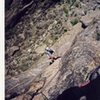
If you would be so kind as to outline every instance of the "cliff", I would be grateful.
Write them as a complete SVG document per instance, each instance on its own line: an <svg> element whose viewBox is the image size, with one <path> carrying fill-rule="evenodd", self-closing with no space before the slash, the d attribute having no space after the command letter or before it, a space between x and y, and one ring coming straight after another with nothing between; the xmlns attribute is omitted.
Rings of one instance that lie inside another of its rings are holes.
<svg viewBox="0 0 100 100"><path fill-rule="evenodd" d="M6 41L6 53L5 51L6 63L6 99L11 100L44 100L47 98L56 100L56 97L60 94L66 89L73 86L76 86L85 82L88 80L89 73L99 65L100 65L100 11L99 0L88 0L90 1L85 0L81 1L77 0L69 2L69 1L40 0L41 1L35 0L28 0L30 1L22 0L21 1L15 0L9 0L9 7L7 4L6 13L6 35L5 33ZM49 65L49 60L44 53L45 46L49 46L56 51L56 56L60 56L53 64Z"/></svg>

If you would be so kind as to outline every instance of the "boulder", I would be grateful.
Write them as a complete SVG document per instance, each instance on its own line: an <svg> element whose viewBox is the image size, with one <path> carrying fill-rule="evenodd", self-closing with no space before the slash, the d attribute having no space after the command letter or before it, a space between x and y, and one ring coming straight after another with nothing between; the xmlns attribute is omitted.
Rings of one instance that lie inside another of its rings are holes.
<svg viewBox="0 0 100 100"><path fill-rule="evenodd" d="M87 27L93 20L94 18L91 17L86 15L87 16L83 16L81 19L81 22Z"/></svg>
<svg viewBox="0 0 100 100"><path fill-rule="evenodd" d="M82 17L80 20L86 27L91 24L96 20L94 19L98 19L100 16L100 11L98 10L94 11L90 11L87 15L83 16Z"/></svg>

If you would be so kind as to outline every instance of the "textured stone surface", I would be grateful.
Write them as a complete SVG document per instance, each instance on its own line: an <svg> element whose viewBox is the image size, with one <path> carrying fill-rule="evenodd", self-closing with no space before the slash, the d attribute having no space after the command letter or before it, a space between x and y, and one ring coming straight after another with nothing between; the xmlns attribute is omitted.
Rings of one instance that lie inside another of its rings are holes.
<svg viewBox="0 0 100 100"><path fill-rule="evenodd" d="M88 80L88 74L95 68L100 64L100 35L99 37L100 29L100 11L98 10L99 6L97 0L88 0L90 1L84 0L83 2L79 2L79 8L75 5L71 6L71 9L67 8L69 12L67 17L66 15L66 11L64 11L64 7L69 6L69 4L65 3L61 0L61 2L49 0L41 0L43 1L32 0L36 2L34 2L21 17L19 21L10 29L6 31L6 78L5 82L6 86L5 85L6 97L10 100L44 100L47 98L56 100L56 97L60 94L66 89L83 83ZM9 6L13 9L8 9L6 12L6 25L9 24L10 19L14 16L15 13L18 13L19 10L24 7L31 2L31 0L19 1L14 0ZM55 60L53 64L49 65L50 61L44 53L45 46L49 46L55 50L55 55L62 57L56 60ZM79 22L76 25L72 26L70 21L77 18ZM83 27L83 23L85 26L87 27Z"/></svg>

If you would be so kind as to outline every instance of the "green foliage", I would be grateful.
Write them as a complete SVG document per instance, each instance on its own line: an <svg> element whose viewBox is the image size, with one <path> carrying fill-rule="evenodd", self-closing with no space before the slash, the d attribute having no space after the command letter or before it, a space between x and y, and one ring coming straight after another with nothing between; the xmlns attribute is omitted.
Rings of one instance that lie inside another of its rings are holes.
<svg viewBox="0 0 100 100"><path fill-rule="evenodd" d="M28 63L25 63L19 68L23 71L25 71L29 68Z"/></svg>
<svg viewBox="0 0 100 100"><path fill-rule="evenodd" d="M77 24L78 23L78 19L74 19L70 21L73 26Z"/></svg>
<svg viewBox="0 0 100 100"><path fill-rule="evenodd" d="M51 36L54 43L59 37L59 35L55 34Z"/></svg>
<svg viewBox="0 0 100 100"><path fill-rule="evenodd" d="M75 0L70 0L72 1L72 5L77 1Z"/></svg>
<svg viewBox="0 0 100 100"><path fill-rule="evenodd" d="M71 5L69 6L71 6L77 1L75 0L67 0L67 3Z"/></svg>
<svg viewBox="0 0 100 100"><path fill-rule="evenodd" d="M69 13L67 8L65 6L63 9L66 15L67 18L69 14Z"/></svg>

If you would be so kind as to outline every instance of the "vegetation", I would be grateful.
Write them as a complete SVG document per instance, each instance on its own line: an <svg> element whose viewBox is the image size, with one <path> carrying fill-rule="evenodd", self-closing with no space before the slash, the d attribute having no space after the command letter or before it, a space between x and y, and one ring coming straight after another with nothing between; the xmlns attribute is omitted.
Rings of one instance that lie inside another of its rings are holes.
<svg viewBox="0 0 100 100"><path fill-rule="evenodd" d="M73 6L73 4L77 1L75 0L67 0L67 3L71 5L69 6Z"/></svg>
<svg viewBox="0 0 100 100"><path fill-rule="evenodd" d="M66 17L68 17L69 13L67 8L65 6L63 9L65 13Z"/></svg>
<svg viewBox="0 0 100 100"><path fill-rule="evenodd" d="M70 16L69 15L69 11L71 10L71 6L73 6L76 2L76 0L67 0L65 3L67 2L67 6L64 6L63 10L64 10L66 17ZM79 6L79 4L75 5L78 6Z"/></svg>
<svg viewBox="0 0 100 100"><path fill-rule="evenodd" d="M19 68L23 71L25 71L29 68L28 63L25 63Z"/></svg>
<svg viewBox="0 0 100 100"><path fill-rule="evenodd" d="M77 24L78 23L78 19L74 19L70 21L73 26Z"/></svg>
<svg viewBox="0 0 100 100"><path fill-rule="evenodd" d="M77 0L71 0L71 5L73 5L76 1Z"/></svg>
<svg viewBox="0 0 100 100"><path fill-rule="evenodd" d="M56 34L51 36L53 41L53 42L57 42L55 41L58 40L60 36L60 34Z"/></svg>

